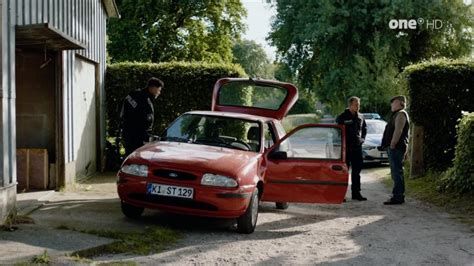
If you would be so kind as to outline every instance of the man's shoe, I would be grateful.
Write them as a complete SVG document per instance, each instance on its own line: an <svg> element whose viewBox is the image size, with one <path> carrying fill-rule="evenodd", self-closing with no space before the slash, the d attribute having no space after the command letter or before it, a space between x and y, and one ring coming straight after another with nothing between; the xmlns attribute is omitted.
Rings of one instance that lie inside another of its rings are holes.
<svg viewBox="0 0 474 266"><path fill-rule="evenodd" d="M352 196L352 200L365 201L368 199L366 198L359 194L360 195L354 195Z"/></svg>
<svg viewBox="0 0 474 266"><path fill-rule="evenodd" d="M383 203L385 205L400 205L404 203L404 200L399 200L391 199Z"/></svg>

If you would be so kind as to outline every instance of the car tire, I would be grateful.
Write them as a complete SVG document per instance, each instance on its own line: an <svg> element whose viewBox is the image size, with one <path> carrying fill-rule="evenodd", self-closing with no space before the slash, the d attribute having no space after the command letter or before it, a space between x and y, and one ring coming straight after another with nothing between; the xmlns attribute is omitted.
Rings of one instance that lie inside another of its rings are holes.
<svg viewBox="0 0 474 266"><path fill-rule="evenodd" d="M122 212L127 218L134 219L138 219L142 214L144 210L144 208L137 207L126 203L122 201L121 204L121 208Z"/></svg>
<svg viewBox="0 0 474 266"><path fill-rule="evenodd" d="M245 213L237 219L237 231L238 233L247 234L253 233L256 227L258 215L258 208L259 202L258 193L258 189L256 189L253 193L250 200L249 204Z"/></svg>
<svg viewBox="0 0 474 266"><path fill-rule="evenodd" d="M276 209L284 210L288 208L289 206L290 205L286 202L278 202L274 203L276 204Z"/></svg>

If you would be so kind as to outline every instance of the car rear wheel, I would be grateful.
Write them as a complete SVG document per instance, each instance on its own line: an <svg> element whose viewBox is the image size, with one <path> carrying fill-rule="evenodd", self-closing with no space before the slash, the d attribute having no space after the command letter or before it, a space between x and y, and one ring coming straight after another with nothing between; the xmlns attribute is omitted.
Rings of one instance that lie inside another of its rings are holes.
<svg viewBox="0 0 474 266"><path fill-rule="evenodd" d="M133 219L138 219L142 214L144 210L144 208L136 207L131 205L124 202L121 202L121 209L123 214L127 217Z"/></svg>
<svg viewBox="0 0 474 266"><path fill-rule="evenodd" d="M290 205L286 202L276 202L276 208L279 209L284 210L288 208L289 206Z"/></svg>
<svg viewBox="0 0 474 266"><path fill-rule="evenodd" d="M254 232L256 226L258 215L258 207L259 203L258 194L258 189L256 189L253 193L250 200L249 205L245 213L237 219L237 232L242 233L249 234Z"/></svg>

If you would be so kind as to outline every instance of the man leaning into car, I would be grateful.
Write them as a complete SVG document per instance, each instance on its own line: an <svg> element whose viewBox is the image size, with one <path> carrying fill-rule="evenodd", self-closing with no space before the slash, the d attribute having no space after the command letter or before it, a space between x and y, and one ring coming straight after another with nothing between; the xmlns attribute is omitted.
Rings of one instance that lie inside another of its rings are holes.
<svg viewBox="0 0 474 266"><path fill-rule="evenodd" d="M362 144L364 143L367 132L367 126L363 115L359 113L360 107L360 98L353 96L348 99L348 108L336 118L336 122L341 125L345 125L346 133L346 160L348 167L352 167L351 176L351 186L352 198L353 200L364 201L368 199L361 195L360 173L362 169L363 160L362 149Z"/></svg>
<svg viewBox="0 0 474 266"><path fill-rule="evenodd" d="M122 105L120 116L122 120L122 133L125 144L126 157L136 149L142 146L150 140L150 135L152 131L154 120L154 111L153 102L161 93L164 84L160 79L152 77L148 80L147 85L144 89L138 89L131 92L124 98Z"/></svg>

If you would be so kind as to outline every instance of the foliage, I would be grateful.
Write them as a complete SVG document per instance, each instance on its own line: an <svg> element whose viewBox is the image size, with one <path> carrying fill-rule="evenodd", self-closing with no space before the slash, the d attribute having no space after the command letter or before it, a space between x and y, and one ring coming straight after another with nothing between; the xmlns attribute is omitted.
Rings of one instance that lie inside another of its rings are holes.
<svg viewBox="0 0 474 266"><path fill-rule="evenodd" d="M235 42L232 49L234 57L233 62L242 66L248 76L269 79L273 79L273 66L270 61L265 51L262 46L258 44L254 41L248 40L240 40Z"/></svg>
<svg viewBox="0 0 474 266"><path fill-rule="evenodd" d="M123 159L120 150L120 142L116 141L120 134L120 123L119 112L122 100L131 90L144 87L148 79L153 76L157 77L163 80L165 85L161 95L155 102L155 114L154 133L159 134L164 130L167 125L184 112L195 110L210 110L212 97L213 86L218 79L224 77L237 77L242 76L244 72L240 67L228 64L192 63L175 62L158 64L146 63L132 63L128 62L113 64L108 66L106 74L106 88L107 140L107 168L111 170L118 169Z"/></svg>
<svg viewBox="0 0 474 266"><path fill-rule="evenodd" d="M474 193L474 112L469 113L465 113L457 126L457 141L453 163L453 167L446 172L443 180L444 182L442 186L445 189L451 190L460 193Z"/></svg>
<svg viewBox="0 0 474 266"><path fill-rule="evenodd" d="M362 96L362 110L371 111L387 110L380 107L387 103L392 95L400 92L402 88L397 75L400 69L411 63L434 57L456 58L470 53L472 46L472 28L474 24L472 17L472 9L464 4L462 0L450 1L435 1L428 4L423 1L332 1L326 0L318 1L268 0L276 6L277 12L269 39L277 48L281 62L287 64L298 79L301 86L313 89L321 101L332 108L333 113L338 113L344 108L346 99L353 95ZM437 18L443 22L443 28L436 30L428 29L425 24L418 25L417 29L401 30L391 30L388 23L392 19L410 19L423 17L426 22Z"/></svg>
<svg viewBox="0 0 474 266"><path fill-rule="evenodd" d="M9 213L5 219L0 223L0 230L5 231L15 231L17 228L18 230L17 225L22 224L33 224L34 220L31 218L27 216L23 215L19 215L17 209L13 208Z"/></svg>
<svg viewBox="0 0 474 266"><path fill-rule="evenodd" d="M107 244L79 251L72 253L71 256L78 258L92 258L100 255L109 254L129 253L141 255L147 255L161 251L170 245L173 244L182 237L177 231L166 228L156 227L145 227L144 232L128 232L104 230L94 230L80 231L80 232L108 238L117 239L114 242Z"/></svg>
<svg viewBox="0 0 474 266"><path fill-rule="evenodd" d="M170 1L160 0L115 0L121 15L120 19L110 19L107 31L109 39L108 50L112 62L135 61L148 62L185 61L232 62L232 44L234 40L238 39L244 28L242 17L246 16L246 11L239 0L228 0L224 1L212 0L195 1L191 0Z"/></svg>
<svg viewBox="0 0 474 266"><path fill-rule="evenodd" d="M403 74L407 78L409 94L411 99L410 108L410 116L413 122L424 127L423 154L424 163L427 168L442 171L451 166L452 161L455 153L456 135L456 125L459 118L461 118L462 111L474 112L474 91L472 87L474 83L474 62L459 60L455 61L445 60L436 60L407 67Z"/></svg>
<svg viewBox="0 0 474 266"><path fill-rule="evenodd" d="M294 106L290 109L289 114L304 114L315 113L316 109L316 98L315 93L307 89L299 89L299 97L297 101Z"/></svg>
<svg viewBox="0 0 474 266"><path fill-rule="evenodd" d="M319 122L321 118L319 115L315 114L295 114L293 115L289 115L284 118L282 122L282 124L286 132L289 132L295 128L300 125L307 124L317 123Z"/></svg>
<svg viewBox="0 0 474 266"><path fill-rule="evenodd" d="M48 255L47 250L44 250L43 254L36 256L32 259L32 263L35 264L49 264L51 260L49 254Z"/></svg>

